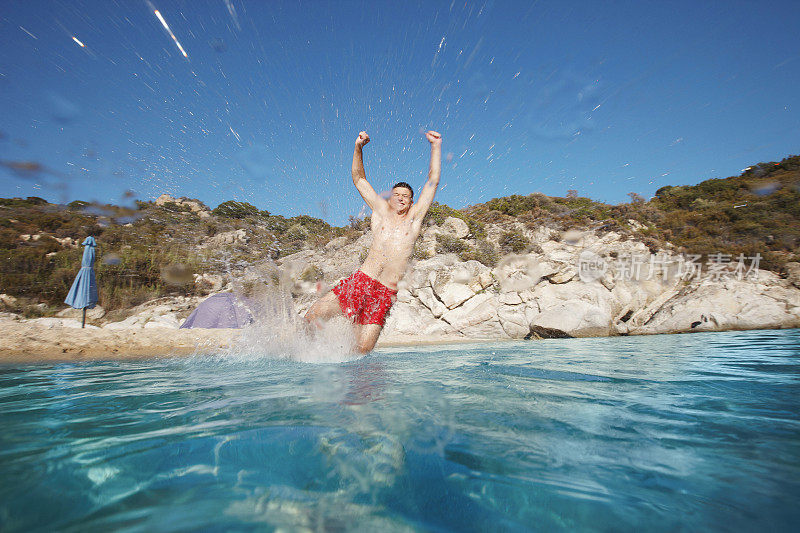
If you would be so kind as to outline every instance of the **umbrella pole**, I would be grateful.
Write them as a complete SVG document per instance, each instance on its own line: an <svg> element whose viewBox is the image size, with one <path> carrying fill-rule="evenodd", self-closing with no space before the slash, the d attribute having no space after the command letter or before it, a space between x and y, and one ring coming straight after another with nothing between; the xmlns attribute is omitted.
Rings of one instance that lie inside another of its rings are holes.
<svg viewBox="0 0 800 533"><path fill-rule="evenodd" d="M86 309L84 306L82 316L82 328L85 328L86 313Z"/></svg>

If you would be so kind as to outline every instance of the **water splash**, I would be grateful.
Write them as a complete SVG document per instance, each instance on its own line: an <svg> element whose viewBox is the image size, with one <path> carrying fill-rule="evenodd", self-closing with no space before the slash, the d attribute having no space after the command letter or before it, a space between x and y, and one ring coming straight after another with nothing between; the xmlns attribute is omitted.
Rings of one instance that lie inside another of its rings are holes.
<svg viewBox="0 0 800 533"><path fill-rule="evenodd" d="M362 356L355 352L355 333L350 321L343 317L330 320L316 328L307 323L303 317L298 313L293 301L287 280L273 280L269 286L265 284L260 293L247 295L254 318L254 322L245 328L234 344L223 356L227 358L240 359L257 359L266 358L283 359L309 363L338 363L357 359Z"/></svg>

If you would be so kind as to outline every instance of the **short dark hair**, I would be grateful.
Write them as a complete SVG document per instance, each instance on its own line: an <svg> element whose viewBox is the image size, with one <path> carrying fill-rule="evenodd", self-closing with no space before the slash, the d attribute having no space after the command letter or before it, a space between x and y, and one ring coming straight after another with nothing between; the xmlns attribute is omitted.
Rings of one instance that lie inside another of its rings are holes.
<svg viewBox="0 0 800 533"><path fill-rule="evenodd" d="M411 193L411 197L413 200L414 193L413 189L408 183L404 182L397 182L392 188L392 189L400 187L409 189Z"/></svg>

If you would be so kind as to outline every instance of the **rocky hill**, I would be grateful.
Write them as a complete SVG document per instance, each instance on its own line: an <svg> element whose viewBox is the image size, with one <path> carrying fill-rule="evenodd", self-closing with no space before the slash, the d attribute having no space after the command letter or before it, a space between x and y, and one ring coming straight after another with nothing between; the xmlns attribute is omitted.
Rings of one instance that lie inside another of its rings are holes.
<svg viewBox="0 0 800 533"><path fill-rule="evenodd" d="M574 190L562 198L537 194L501 198L460 210L436 203L431 210L384 337L501 338L627 334L800 325L797 261L800 256L800 157L794 156L777 163L760 163L731 178L705 181L695 186L662 187L649 202L632 193L630 203L609 205L582 198ZM269 286L290 292L300 312L318 295L358 267L371 239L368 220L352 220L348 227L333 227L311 216L285 218L241 202L225 202L211 210L200 201L163 195L154 202L135 202L128 206L97 205L81 202L55 206L40 198L0 199L0 298L4 311L32 318L56 315L80 264L80 240L91 233L100 244L96 266L102 310L91 317L97 325L174 327L208 293L231 289L248 295Z"/></svg>

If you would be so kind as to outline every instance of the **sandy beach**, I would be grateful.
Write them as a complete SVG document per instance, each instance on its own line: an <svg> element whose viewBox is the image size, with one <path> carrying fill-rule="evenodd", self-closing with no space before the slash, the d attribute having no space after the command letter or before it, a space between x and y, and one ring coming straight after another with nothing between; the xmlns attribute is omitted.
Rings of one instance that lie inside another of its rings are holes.
<svg viewBox="0 0 800 533"><path fill-rule="evenodd" d="M61 327L57 326L47 327L36 321L2 321L3 338L0 350L0 363L31 363L42 362L134 359L161 356L179 356L214 353L229 346L242 331L235 329L169 329L165 328L113 330L99 328Z"/></svg>

